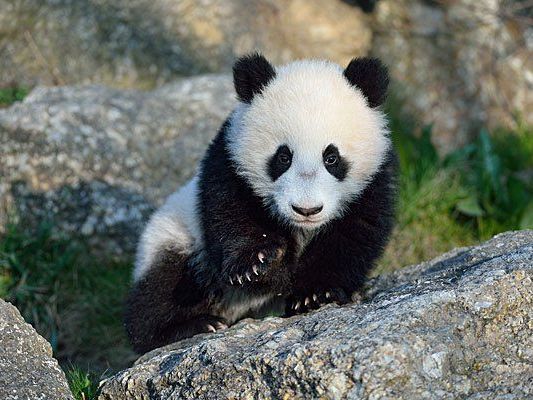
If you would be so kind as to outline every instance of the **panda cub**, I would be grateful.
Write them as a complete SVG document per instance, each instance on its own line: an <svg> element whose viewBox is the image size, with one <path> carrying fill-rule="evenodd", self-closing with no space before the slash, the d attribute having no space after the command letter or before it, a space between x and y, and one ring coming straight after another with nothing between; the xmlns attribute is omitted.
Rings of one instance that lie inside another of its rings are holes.
<svg viewBox="0 0 533 400"><path fill-rule="evenodd" d="M210 145L195 177L168 198L166 202L151 218L140 240L134 273L134 285L127 301L125 323L134 350L142 352L203 332L216 332L247 316L261 317L281 308L289 315L308 311L328 302L347 303L353 292L361 288L366 276L386 244L393 224L396 162L384 113L379 108L385 98L388 82L387 70L378 60L367 58L353 59L344 70L334 63L323 61L299 61L275 68L260 54L239 58L233 68L235 88L239 102Z"/></svg>

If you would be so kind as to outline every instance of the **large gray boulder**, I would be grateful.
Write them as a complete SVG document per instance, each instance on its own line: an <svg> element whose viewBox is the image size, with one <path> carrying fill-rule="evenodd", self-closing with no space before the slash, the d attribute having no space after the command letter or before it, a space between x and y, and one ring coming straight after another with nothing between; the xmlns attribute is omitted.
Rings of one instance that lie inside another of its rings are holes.
<svg viewBox="0 0 533 400"><path fill-rule="evenodd" d="M167 84L154 91L119 90L100 86L37 88L22 102L0 111L0 229L4 226L8 213L15 211L18 216L32 223L49 219L63 232L82 235L98 243L128 252L133 250L137 236L152 209L181 184L192 176L208 144L235 105L233 86L230 75L204 75Z"/></svg>
<svg viewBox="0 0 533 400"><path fill-rule="evenodd" d="M299 0L134 0L1 0L0 14L0 86L8 84L30 85L71 84L95 82L117 87L151 88L178 76L209 72L229 71L236 56L255 50L263 51L277 63L301 57L322 57L345 63L352 57L366 54L370 48L372 33L366 17L360 10L341 1Z"/></svg>
<svg viewBox="0 0 533 400"><path fill-rule="evenodd" d="M33 327L25 322L17 309L13 306L0 299L0 399L6 400L59 399L63 400L73 399L67 383L65 375L52 355L52 349L49 343L36 332Z"/></svg>
<svg viewBox="0 0 533 400"><path fill-rule="evenodd" d="M480 126L487 126L491 129L500 126L515 128L517 113L526 123L533 124L533 29L531 23L531 3L514 1L472 0L438 1L414 0L380 0L374 12L374 24L375 30L372 52L387 62L393 78L400 105L424 124L434 124L434 141L443 152L465 143L472 133L476 133Z"/></svg>
<svg viewBox="0 0 533 400"><path fill-rule="evenodd" d="M102 383L99 400L138 399L310 399L314 398L349 399L524 399L533 397L533 230L502 234L479 246L455 250L434 260L370 281L363 303L342 306L327 306L313 313L288 319L268 318L262 321L245 320L224 332L198 336L153 351L141 357L135 365Z"/></svg>

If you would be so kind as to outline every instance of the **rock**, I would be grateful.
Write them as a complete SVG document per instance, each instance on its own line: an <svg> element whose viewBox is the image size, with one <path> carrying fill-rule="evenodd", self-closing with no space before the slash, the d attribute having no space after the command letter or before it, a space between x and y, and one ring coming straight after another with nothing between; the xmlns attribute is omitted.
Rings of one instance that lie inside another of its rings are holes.
<svg viewBox="0 0 533 400"><path fill-rule="evenodd" d="M519 114L526 123L533 124L533 30L531 26L531 9L514 2L506 2L487 0L428 1L422 0L380 0L375 11L375 30L372 53L381 58L388 64L401 105L425 124L433 124L435 134L433 138L441 151L445 152L466 142L483 125L492 129L501 125L515 129L517 123L515 115Z"/></svg>
<svg viewBox="0 0 533 400"><path fill-rule="evenodd" d="M17 309L13 306L0 299L0 398L4 400L43 399L73 399L67 383L65 375L52 355L52 349L49 343L36 332L33 327L25 322Z"/></svg>
<svg viewBox="0 0 533 400"><path fill-rule="evenodd" d="M402 399L523 399L533 397L533 230L502 234L479 246L455 250L432 261L403 269L370 282L363 303L340 307L331 305L309 314L286 319L270 317L263 321L245 320L223 332L198 336L153 351L143 356L130 368L101 383L100 400L143 398L188 399L267 399L271 398L288 399L330 398L369 399L389 398Z"/></svg>
<svg viewBox="0 0 533 400"><path fill-rule="evenodd" d="M121 256L134 254L138 237L142 231L147 220L154 210L154 206L141 195L118 186L113 186L100 181L87 182L83 181L72 185L64 185L56 189L42 192L32 191L25 182L17 182L12 185L11 192L14 210L22 226L36 227L43 223L49 223L54 230L63 233L69 233L70 237L83 238L86 244L105 255Z"/></svg>
<svg viewBox="0 0 533 400"><path fill-rule="evenodd" d="M325 2L317 0L269 0L265 1L233 0L117 0L92 0L86 1L64 0L4 0L0 12L0 86L13 84L34 86L56 84L101 83L117 87L149 88L179 76L208 72L229 71L236 56L255 50L263 51L277 63L301 57L322 57L345 63L352 57L366 54L370 47L372 34L366 17L361 10L338 0Z"/></svg>
<svg viewBox="0 0 533 400"><path fill-rule="evenodd" d="M119 251L131 252L143 224L153 208L182 183L192 176L208 144L235 104L231 76L205 75L168 84L149 92L110 89L102 86L91 86L48 88L37 88L22 102L0 111L0 227L5 225L6 215L14 209L20 217L28 221L52 220L63 232L79 234L110 246L116 245Z"/></svg>

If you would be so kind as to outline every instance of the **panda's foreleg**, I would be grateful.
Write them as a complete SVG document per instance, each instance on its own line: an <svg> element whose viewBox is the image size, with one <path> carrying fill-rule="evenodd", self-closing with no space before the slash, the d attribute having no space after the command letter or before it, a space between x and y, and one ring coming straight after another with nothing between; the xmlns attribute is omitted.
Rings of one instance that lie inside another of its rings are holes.
<svg viewBox="0 0 533 400"><path fill-rule="evenodd" d="M211 306L215 300L213 295L199 285L190 273L189 256L180 254L176 251L170 250L162 250L156 257L154 262L144 276L136 281L127 299L125 318L126 329L135 351L142 353L167 344L204 332L211 332L228 327L224 319L210 313Z"/></svg>
<svg viewBox="0 0 533 400"><path fill-rule="evenodd" d="M382 251L382 245L376 238L377 232L373 235L367 224L348 223L348 220L344 226L332 226L331 230L320 235L315 242L311 243L300 259L293 275L292 282L291 294L288 298L286 314L291 315L317 308L324 304L334 302L340 304L349 302L353 293L361 289L365 281L367 274Z"/></svg>

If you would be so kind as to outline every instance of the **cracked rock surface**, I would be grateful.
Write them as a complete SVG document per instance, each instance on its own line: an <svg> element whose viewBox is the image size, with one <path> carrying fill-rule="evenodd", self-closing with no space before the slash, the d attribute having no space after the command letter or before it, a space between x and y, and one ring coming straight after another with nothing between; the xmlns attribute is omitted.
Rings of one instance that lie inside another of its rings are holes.
<svg viewBox="0 0 533 400"><path fill-rule="evenodd" d="M370 281L362 303L343 306L328 306L309 314L285 319L245 320L223 332L198 336L153 351L141 357L134 366L101 383L100 399L310 399L315 398L346 399L524 399L533 397L533 230L501 234L479 246L457 249L435 259Z"/></svg>
<svg viewBox="0 0 533 400"><path fill-rule="evenodd" d="M68 386L65 375L52 355L52 349L49 343L36 332L33 327L25 322L17 309L9 303L0 299L0 400L46 399L55 399L68 400L73 398Z"/></svg>

